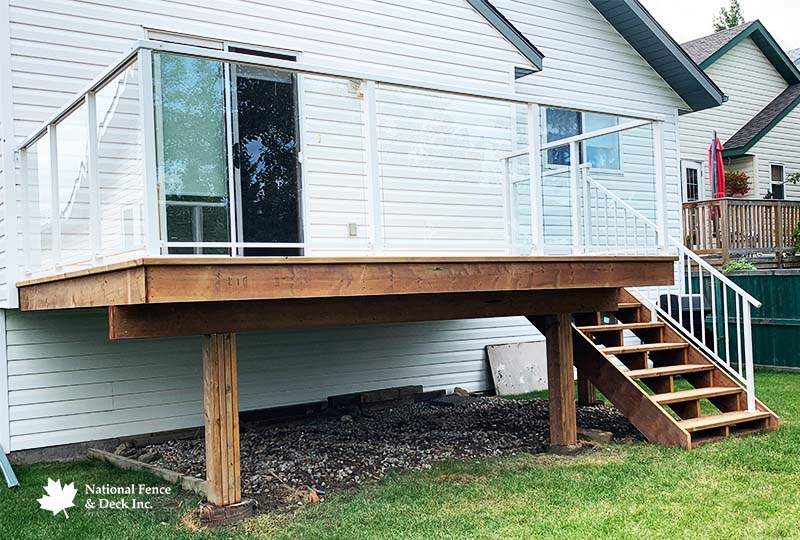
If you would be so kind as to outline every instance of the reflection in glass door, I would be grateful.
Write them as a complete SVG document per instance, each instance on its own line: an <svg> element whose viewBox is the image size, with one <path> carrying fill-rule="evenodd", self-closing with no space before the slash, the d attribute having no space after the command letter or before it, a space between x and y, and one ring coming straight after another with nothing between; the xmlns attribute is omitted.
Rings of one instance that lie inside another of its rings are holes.
<svg viewBox="0 0 800 540"><path fill-rule="evenodd" d="M289 244L301 242L300 189L298 155L296 76L291 73L262 68L239 65L231 65L232 130L234 139L233 158L237 204L237 235L240 242ZM238 255L302 255L300 248L253 247L239 250Z"/></svg>

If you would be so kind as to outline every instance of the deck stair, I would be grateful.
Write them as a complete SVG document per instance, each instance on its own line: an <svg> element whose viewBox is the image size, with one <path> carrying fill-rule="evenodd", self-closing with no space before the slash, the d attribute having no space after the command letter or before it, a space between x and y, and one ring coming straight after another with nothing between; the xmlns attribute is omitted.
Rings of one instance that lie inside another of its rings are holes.
<svg viewBox="0 0 800 540"><path fill-rule="evenodd" d="M730 436L750 434L777 428L780 419L762 403L756 400L756 411L747 411L746 389L659 315L655 315L630 292L624 290L616 311L605 313L584 313L575 315L573 330L575 363L581 377L585 378L606 397L652 442L689 449L701 444Z"/></svg>

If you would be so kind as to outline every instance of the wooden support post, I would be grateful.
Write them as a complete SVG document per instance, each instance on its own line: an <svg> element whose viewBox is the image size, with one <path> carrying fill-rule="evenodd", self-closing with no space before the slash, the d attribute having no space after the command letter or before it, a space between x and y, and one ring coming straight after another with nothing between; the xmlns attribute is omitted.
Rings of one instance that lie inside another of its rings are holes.
<svg viewBox="0 0 800 540"><path fill-rule="evenodd" d="M534 318L532 320L546 338L549 405L550 443L552 451L567 451L577 445L577 428L576 413L571 315L567 313Z"/></svg>
<svg viewBox="0 0 800 540"><path fill-rule="evenodd" d="M578 405L590 405L594 403L596 399L596 391L594 386L582 370L578 370L577 375Z"/></svg>
<svg viewBox="0 0 800 540"><path fill-rule="evenodd" d="M235 334L230 333L204 335L202 342L203 364L205 435L206 458L206 475L208 487L208 500L215 505L223 507L241 502L240 471L240 451L238 410L238 384L236 343Z"/></svg>

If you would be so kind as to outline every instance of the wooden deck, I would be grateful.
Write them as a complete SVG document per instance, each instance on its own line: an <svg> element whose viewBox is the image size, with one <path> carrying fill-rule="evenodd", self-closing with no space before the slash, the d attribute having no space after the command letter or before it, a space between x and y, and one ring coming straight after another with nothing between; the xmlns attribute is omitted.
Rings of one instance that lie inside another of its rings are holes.
<svg viewBox="0 0 800 540"><path fill-rule="evenodd" d="M27 311L97 307L108 307L110 339L187 335L202 335L206 461L209 501L223 509L237 507L241 501L236 332L261 330L518 315L529 317L547 336L551 445L559 449L577 444L571 322L570 314L618 309L624 287L673 284L674 258L670 257L454 257L284 258L162 257L141 259L19 282L20 308Z"/></svg>
<svg viewBox="0 0 800 540"><path fill-rule="evenodd" d="M800 201L727 198L683 203L683 236L686 246L716 265L723 266L733 259L746 257L758 266L771 267L797 266L799 261L796 257L788 256L795 248L793 234L800 221Z"/></svg>
<svg viewBox="0 0 800 540"><path fill-rule="evenodd" d="M372 296L575 289L614 288L672 283L673 258L666 257L368 257L350 258L272 257L160 257L139 259L19 282L21 310L39 310L168 303L356 297Z"/></svg>

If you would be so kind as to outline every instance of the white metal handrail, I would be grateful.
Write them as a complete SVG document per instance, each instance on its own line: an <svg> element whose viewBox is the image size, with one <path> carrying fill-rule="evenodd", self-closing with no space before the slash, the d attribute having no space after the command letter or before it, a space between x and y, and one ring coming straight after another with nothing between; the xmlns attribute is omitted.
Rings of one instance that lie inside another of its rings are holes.
<svg viewBox="0 0 800 540"><path fill-rule="evenodd" d="M756 411L754 380L751 309L761 307L761 303L697 254L688 249L678 239L667 237L668 249L678 257L676 264L676 284L672 287L650 287L637 289L637 297L655 312L659 313L668 320L675 329L697 346L709 357L744 386L747 394L747 407L749 411ZM634 251L642 247L661 251L660 228L651 220L623 199L592 178L585 169L583 188L583 205L575 210L583 214L584 232L584 246L593 250L605 249L615 253L628 250L632 238ZM592 242L592 227L600 216L606 220L612 209L615 217L621 207L625 212L625 234L606 234L602 246ZM650 230L657 241L651 246L640 246L638 240L639 225ZM629 215L634 224L633 230L627 225ZM711 326L707 325L707 312L710 312ZM698 321L694 315L698 310L701 315Z"/></svg>

